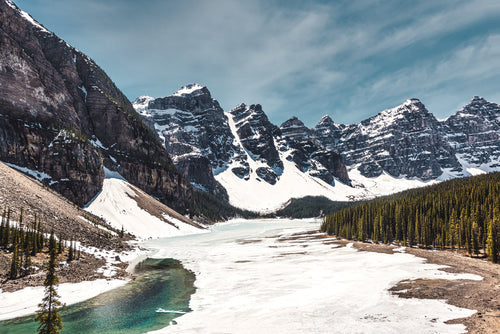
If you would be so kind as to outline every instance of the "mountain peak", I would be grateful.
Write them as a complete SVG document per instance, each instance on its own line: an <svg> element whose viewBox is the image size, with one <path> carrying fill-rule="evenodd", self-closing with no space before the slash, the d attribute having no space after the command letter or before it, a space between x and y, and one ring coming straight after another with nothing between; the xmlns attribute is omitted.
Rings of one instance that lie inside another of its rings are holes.
<svg viewBox="0 0 500 334"><path fill-rule="evenodd" d="M4 0L3 2L18 13L18 14L31 24L38 29L47 33L51 34L53 33L48 30L42 25L34 19L26 12L22 10L14 3L10 0Z"/></svg>
<svg viewBox="0 0 500 334"><path fill-rule="evenodd" d="M388 119L399 118L404 117L405 114L412 113L428 112L425 107L420 100L415 98L411 98L406 100L405 102L400 105L393 108L387 109L381 112L377 115L361 122L361 124L369 123L371 120L380 118L381 117L385 119L388 118Z"/></svg>
<svg viewBox="0 0 500 334"><path fill-rule="evenodd" d="M316 127L326 126L330 126L334 125L334 121L332 119L329 115L324 115L317 124Z"/></svg>
<svg viewBox="0 0 500 334"><path fill-rule="evenodd" d="M476 102L474 101L481 102L487 102L483 97L477 96L473 96L473 97L470 102Z"/></svg>
<svg viewBox="0 0 500 334"><path fill-rule="evenodd" d="M408 99L401 105L406 106L407 106L419 104L422 104L420 100L416 98L411 98L409 99Z"/></svg>
<svg viewBox="0 0 500 334"><path fill-rule="evenodd" d="M280 127L281 129L285 128L294 127L305 127L304 123L301 121L295 116L294 116L289 119L281 124Z"/></svg>
<svg viewBox="0 0 500 334"><path fill-rule="evenodd" d="M490 102L483 98L478 96L474 96L469 103L455 113L455 116L459 115L462 117L468 117L472 115L479 115L496 118L500 111L500 107L498 104Z"/></svg>
<svg viewBox="0 0 500 334"><path fill-rule="evenodd" d="M148 107L150 102L154 100L154 98L150 96L143 95L136 98L132 103L133 106L137 111L138 112L142 114Z"/></svg>
<svg viewBox="0 0 500 334"><path fill-rule="evenodd" d="M210 94L207 88L196 83L194 83L182 87L176 92L171 95L176 96L183 96L191 94L196 93L196 95L200 95L204 93L208 93L210 96Z"/></svg>

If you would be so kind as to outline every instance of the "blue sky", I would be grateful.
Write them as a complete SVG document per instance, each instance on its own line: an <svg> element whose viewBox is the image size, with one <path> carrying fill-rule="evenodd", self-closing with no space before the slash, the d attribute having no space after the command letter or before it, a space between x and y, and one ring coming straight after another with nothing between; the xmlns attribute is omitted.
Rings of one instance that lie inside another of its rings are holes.
<svg viewBox="0 0 500 334"><path fill-rule="evenodd" d="M438 1L283 1L264 0L260 1L216 0L205 1L127 0L14 0L18 6L69 43L84 52L96 61L131 100L140 95L168 96L182 86L194 82L207 86L224 109L228 110L240 103L260 103L272 121L278 124L295 115L312 127L323 115L328 114L338 123L353 123L374 115L380 111L400 104L408 98L417 97L439 118L447 117L477 95L500 104L500 0Z"/></svg>

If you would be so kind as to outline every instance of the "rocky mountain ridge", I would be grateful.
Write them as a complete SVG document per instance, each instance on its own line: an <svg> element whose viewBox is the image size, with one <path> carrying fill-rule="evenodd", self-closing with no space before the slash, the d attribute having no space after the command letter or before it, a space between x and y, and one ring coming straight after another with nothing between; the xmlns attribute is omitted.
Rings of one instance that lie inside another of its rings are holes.
<svg viewBox="0 0 500 334"><path fill-rule="evenodd" d="M348 125L336 124L325 117L312 129L314 138L326 147L338 151L344 158L349 170L357 169L365 177L378 177L384 172L394 177L417 178L424 181L472 175L466 170L471 167L486 172L500 170L500 106L475 96L466 106L445 120L439 122L418 99L410 99L397 107L385 110L374 116L359 123Z"/></svg>
<svg viewBox="0 0 500 334"><path fill-rule="evenodd" d="M213 174L215 182L222 182L230 200L235 191L234 184L251 189L261 189L250 185L253 179L273 186L279 183L286 169L294 166L296 174L323 181L323 187L329 191L335 188L336 180L347 186L354 186L353 190L342 190L347 193L337 199L371 197L454 177L469 176L472 172L496 170L499 166L499 106L476 97L464 108L444 121L437 120L418 99L409 99L399 106L384 111L359 123L347 125L335 123L329 116L324 116L314 128L308 128L296 117L292 117L278 127L270 122L261 105L239 105L225 114L210 94L207 88L193 83L164 98L139 98L133 103L136 110L152 124L161 138L167 134L171 145L191 145L191 150L209 161L213 169L205 173L205 181ZM196 125L183 121L177 115L181 112L196 113L196 102L161 105L162 101L173 101L181 97L193 101L204 95L209 96L211 102L217 106L217 115L210 117L197 113ZM208 151L199 139L190 142L184 138L190 138L204 127L215 128L225 134L222 141L219 137ZM366 186L384 175L386 183L395 182L399 179L413 180L411 184L387 188L376 186L369 190ZM196 183L204 172L203 166L199 166L184 174L192 183ZM182 154L169 150L177 167L182 170L178 161L182 161ZM210 182L200 183L210 193ZM213 158L215 151L225 158L217 160ZM232 178L225 174L228 169L238 179ZM187 160L194 164L193 154ZM477 167L476 171L469 170L471 166ZM155 111L160 104L162 112Z"/></svg>
<svg viewBox="0 0 500 334"><path fill-rule="evenodd" d="M183 210L189 202L192 190L191 186L176 170L170 158L155 134L141 120L135 112L131 104L110 79L91 59L62 40L38 23L9 0L0 0L0 127L0 160L43 173L46 177L43 182L77 204L84 205L101 190L104 178L103 165L118 172L130 182L179 210Z"/></svg>
<svg viewBox="0 0 500 334"><path fill-rule="evenodd" d="M274 186L279 180L284 168L284 159L294 162L297 168L302 172L321 179L328 184L333 185L336 178L345 183L350 182L340 155L323 149L306 138L293 137L290 132L291 127L284 126L280 128L270 122L260 104L247 105L241 104L226 113L221 109L218 102L212 98L207 88L196 84L190 84L171 95L163 98L139 97L133 103L136 110L157 132L158 137L163 141L177 168L197 187L219 196L224 192L219 189L224 189L215 179L217 175L228 170L240 179L248 181L251 177ZM284 157L284 151L289 153Z"/></svg>
<svg viewBox="0 0 500 334"><path fill-rule="evenodd" d="M498 104L489 102L479 96L474 96L470 103L442 122L446 140L453 148L456 151L458 159L467 164L474 166L479 166L483 165L496 170L500 169L500 107Z"/></svg>

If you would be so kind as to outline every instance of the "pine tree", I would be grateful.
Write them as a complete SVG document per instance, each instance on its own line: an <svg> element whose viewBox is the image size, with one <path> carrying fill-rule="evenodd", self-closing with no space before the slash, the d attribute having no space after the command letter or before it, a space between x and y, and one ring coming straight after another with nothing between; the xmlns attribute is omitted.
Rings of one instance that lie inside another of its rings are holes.
<svg viewBox="0 0 500 334"><path fill-rule="evenodd" d="M10 239L10 209L9 209L7 214L5 232L3 238L4 238L3 245L4 243L5 247L8 247Z"/></svg>
<svg viewBox="0 0 500 334"><path fill-rule="evenodd" d="M59 238L58 244L58 248L57 253L60 254L63 252L63 243L61 238Z"/></svg>
<svg viewBox="0 0 500 334"><path fill-rule="evenodd" d="M15 232L13 236L13 240L12 249L13 249L12 253L11 266L9 276L10 279L16 279L19 273L19 268L20 266L19 261L18 242L18 238L16 233Z"/></svg>
<svg viewBox="0 0 500 334"><path fill-rule="evenodd" d="M68 255L67 262L69 262L73 261L75 256L74 255L74 249L73 240L71 240L68 252Z"/></svg>
<svg viewBox="0 0 500 334"><path fill-rule="evenodd" d="M410 246L416 244L425 247L436 247L466 250L471 255L477 256L486 253L490 259L500 262L500 173L492 173L484 175L445 182L435 186L412 190L362 203L335 212L324 219L321 230L331 235L352 239L372 238L374 242L382 240L386 242L403 242Z"/></svg>
<svg viewBox="0 0 500 334"><path fill-rule="evenodd" d="M479 240L479 229L478 225L476 221L474 221L472 225L472 246L474 254L477 256L479 255L479 245L480 247Z"/></svg>
<svg viewBox="0 0 500 334"><path fill-rule="evenodd" d="M24 249L24 256L23 275L25 275L26 276L31 274L32 261L31 260L31 243L29 239L28 240L27 245Z"/></svg>
<svg viewBox="0 0 500 334"><path fill-rule="evenodd" d="M45 288L44 297L39 305L39 309L36 316L35 320L39 322L38 333L43 334L56 334L63 329L61 316L58 311L62 305L59 299L60 297L57 293L56 289L58 282L58 278L56 272L57 263L56 254L56 243L54 237L54 233L52 232L50 237L49 246L49 262L44 283Z"/></svg>
<svg viewBox="0 0 500 334"><path fill-rule="evenodd" d="M4 216L3 214L0 226L0 247L4 246L4 235L6 226L5 221L5 210L4 212Z"/></svg>
<svg viewBox="0 0 500 334"><path fill-rule="evenodd" d="M488 256L493 263L498 263L499 258L498 256L499 251L498 228L497 224L498 216L495 216L490 222L488 227L487 246L487 250ZM497 212L498 214L498 210L494 210Z"/></svg>

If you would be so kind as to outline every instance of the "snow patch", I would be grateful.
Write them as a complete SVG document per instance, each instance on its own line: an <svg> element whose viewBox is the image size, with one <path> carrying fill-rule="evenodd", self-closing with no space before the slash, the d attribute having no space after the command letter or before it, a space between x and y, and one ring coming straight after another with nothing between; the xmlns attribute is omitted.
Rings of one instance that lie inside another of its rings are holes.
<svg viewBox="0 0 500 334"><path fill-rule="evenodd" d="M42 31L47 32L45 33L53 34L49 31L39 23L32 18L29 14L19 8L10 0L5 0L6 4L10 7L15 10L26 20L34 26Z"/></svg>
<svg viewBox="0 0 500 334"><path fill-rule="evenodd" d="M175 96L182 96L188 94L190 94L196 91L204 88L204 87L200 85L195 83L196 84L192 84L185 86L182 87L175 93L171 95Z"/></svg>
<svg viewBox="0 0 500 334"><path fill-rule="evenodd" d="M170 236L190 234L204 232L200 229L171 217L165 213L163 218L172 223L170 224L159 218L140 208L134 197L137 197L136 188L131 185L116 172L111 172L105 168L106 177L101 192L87 205L86 210L104 219L113 227L119 230L123 229L141 239L165 237Z"/></svg>
<svg viewBox="0 0 500 334"><path fill-rule="evenodd" d="M34 170L24 167L19 166L11 163L3 162L10 167L20 171L29 175L41 182L46 179L52 179L52 177L46 173Z"/></svg>

